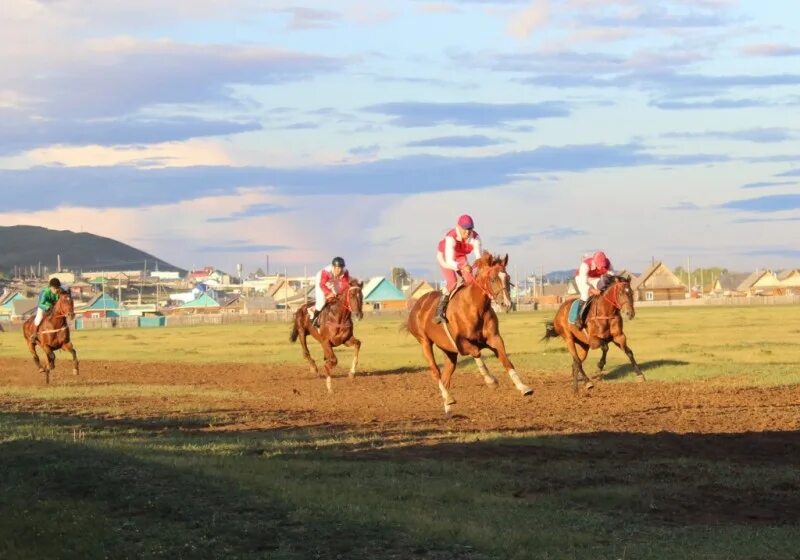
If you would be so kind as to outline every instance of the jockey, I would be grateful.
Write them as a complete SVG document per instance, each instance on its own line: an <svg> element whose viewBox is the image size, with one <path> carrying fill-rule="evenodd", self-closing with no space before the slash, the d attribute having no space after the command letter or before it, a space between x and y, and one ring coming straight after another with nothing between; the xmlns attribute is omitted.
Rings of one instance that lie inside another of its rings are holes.
<svg viewBox="0 0 800 560"><path fill-rule="evenodd" d="M53 307L58 301L62 289L60 281L57 277L50 279L48 287L42 290L38 302L36 314L34 321L34 331L31 337L31 342L36 344L38 337L38 330L44 318L44 314L51 311Z"/></svg>
<svg viewBox="0 0 800 560"><path fill-rule="evenodd" d="M584 258L576 272L575 281L580 294L580 305L578 311L577 319L575 324L578 329L583 329L584 327L582 315L587 302L590 296L598 295L601 291L599 287L602 279L607 275L613 274L610 261L603 251L597 251L591 256Z"/></svg>
<svg viewBox="0 0 800 560"><path fill-rule="evenodd" d="M313 308L309 307L308 312L314 326L319 328L319 316L321 311L327 304L335 299L337 295L349 289L350 278L349 272L345 267L345 260L341 257L336 257L332 259L331 265L322 268L315 276L315 304Z"/></svg>
<svg viewBox="0 0 800 560"><path fill-rule="evenodd" d="M437 259L446 283L443 295L439 302L434 320L435 323L447 322L445 312L450 296L461 279L468 285L474 281L471 265L468 260L468 255L473 255L476 260L481 254L481 243L479 235L474 229L474 224L471 216L464 214L458 218L456 227L450 230L438 244Z"/></svg>

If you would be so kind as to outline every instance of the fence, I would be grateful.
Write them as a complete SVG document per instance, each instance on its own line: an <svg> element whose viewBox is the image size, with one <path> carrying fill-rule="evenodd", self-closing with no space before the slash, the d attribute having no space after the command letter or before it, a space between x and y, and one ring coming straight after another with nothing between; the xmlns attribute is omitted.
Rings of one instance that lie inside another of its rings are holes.
<svg viewBox="0 0 800 560"><path fill-rule="evenodd" d="M295 313L286 313L283 309L262 314L208 314L141 317L96 318L98 319L77 318L73 327L77 330L84 330L118 328L148 328L181 327L207 325L260 324L275 322L289 323L293 318ZM776 305L800 304L800 296L786 295L782 296L759 296L692 299L661 301L639 301L635 304L637 308L650 307L674 307ZM515 305L515 311L520 312L543 311L556 311L561 304L550 304L520 303ZM408 310L387 310L377 311L367 310L366 316L402 317L408 314ZM11 322L0 322L0 331L20 331L23 323Z"/></svg>

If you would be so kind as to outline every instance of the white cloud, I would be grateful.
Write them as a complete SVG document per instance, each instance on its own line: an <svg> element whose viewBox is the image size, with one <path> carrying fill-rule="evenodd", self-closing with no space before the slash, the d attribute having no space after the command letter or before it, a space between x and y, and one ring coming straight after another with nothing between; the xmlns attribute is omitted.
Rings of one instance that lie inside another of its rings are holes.
<svg viewBox="0 0 800 560"><path fill-rule="evenodd" d="M526 9L513 15L509 21L507 29L510 34L516 37L523 39L530 37L534 32L547 24L550 18L550 7L549 0L536 0L529 5Z"/></svg>

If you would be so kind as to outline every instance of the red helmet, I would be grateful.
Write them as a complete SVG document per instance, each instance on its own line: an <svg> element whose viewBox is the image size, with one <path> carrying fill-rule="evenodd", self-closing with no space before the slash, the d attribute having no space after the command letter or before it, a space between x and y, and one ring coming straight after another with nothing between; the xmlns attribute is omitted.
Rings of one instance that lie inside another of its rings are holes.
<svg viewBox="0 0 800 560"><path fill-rule="evenodd" d="M599 251L594 253L592 260L594 267L599 269L608 268L611 263L603 251Z"/></svg>
<svg viewBox="0 0 800 560"><path fill-rule="evenodd" d="M474 223L472 217L467 214L459 216L457 224L462 228L468 230L472 230L474 227Z"/></svg>

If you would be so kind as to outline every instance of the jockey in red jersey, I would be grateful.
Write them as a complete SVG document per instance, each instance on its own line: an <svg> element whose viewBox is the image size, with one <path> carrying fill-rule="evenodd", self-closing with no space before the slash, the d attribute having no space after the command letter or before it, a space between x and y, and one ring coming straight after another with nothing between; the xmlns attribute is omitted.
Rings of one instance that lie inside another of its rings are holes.
<svg viewBox="0 0 800 560"><path fill-rule="evenodd" d="M476 260L481 254L481 241L479 235L474 229L474 223L472 217L466 214L459 217L456 227L450 230L438 244L437 261L441 268L446 284L443 295L439 302L434 321L438 323L447 322L445 311L451 294L459 282L459 275L467 285L474 281L472 270L468 257L472 254Z"/></svg>
<svg viewBox="0 0 800 560"><path fill-rule="evenodd" d="M319 328L319 315L323 308L339 294L349 289L350 278L348 270L345 267L345 260L341 257L335 257L330 265L323 268L316 274L314 286L315 288L315 303L314 307L309 307L308 311L314 326Z"/></svg>
<svg viewBox="0 0 800 560"><path fill-rule="evenodd" d="M602 288L600 288L603 277L613 274L611 262L603 251L598 251L591 256L584 258L576 272L575 281L580 294L580 298L581 302L576 323L576 327L580 329L584 328L582 315L586 304L590 296L599 295Z"/></svg>

